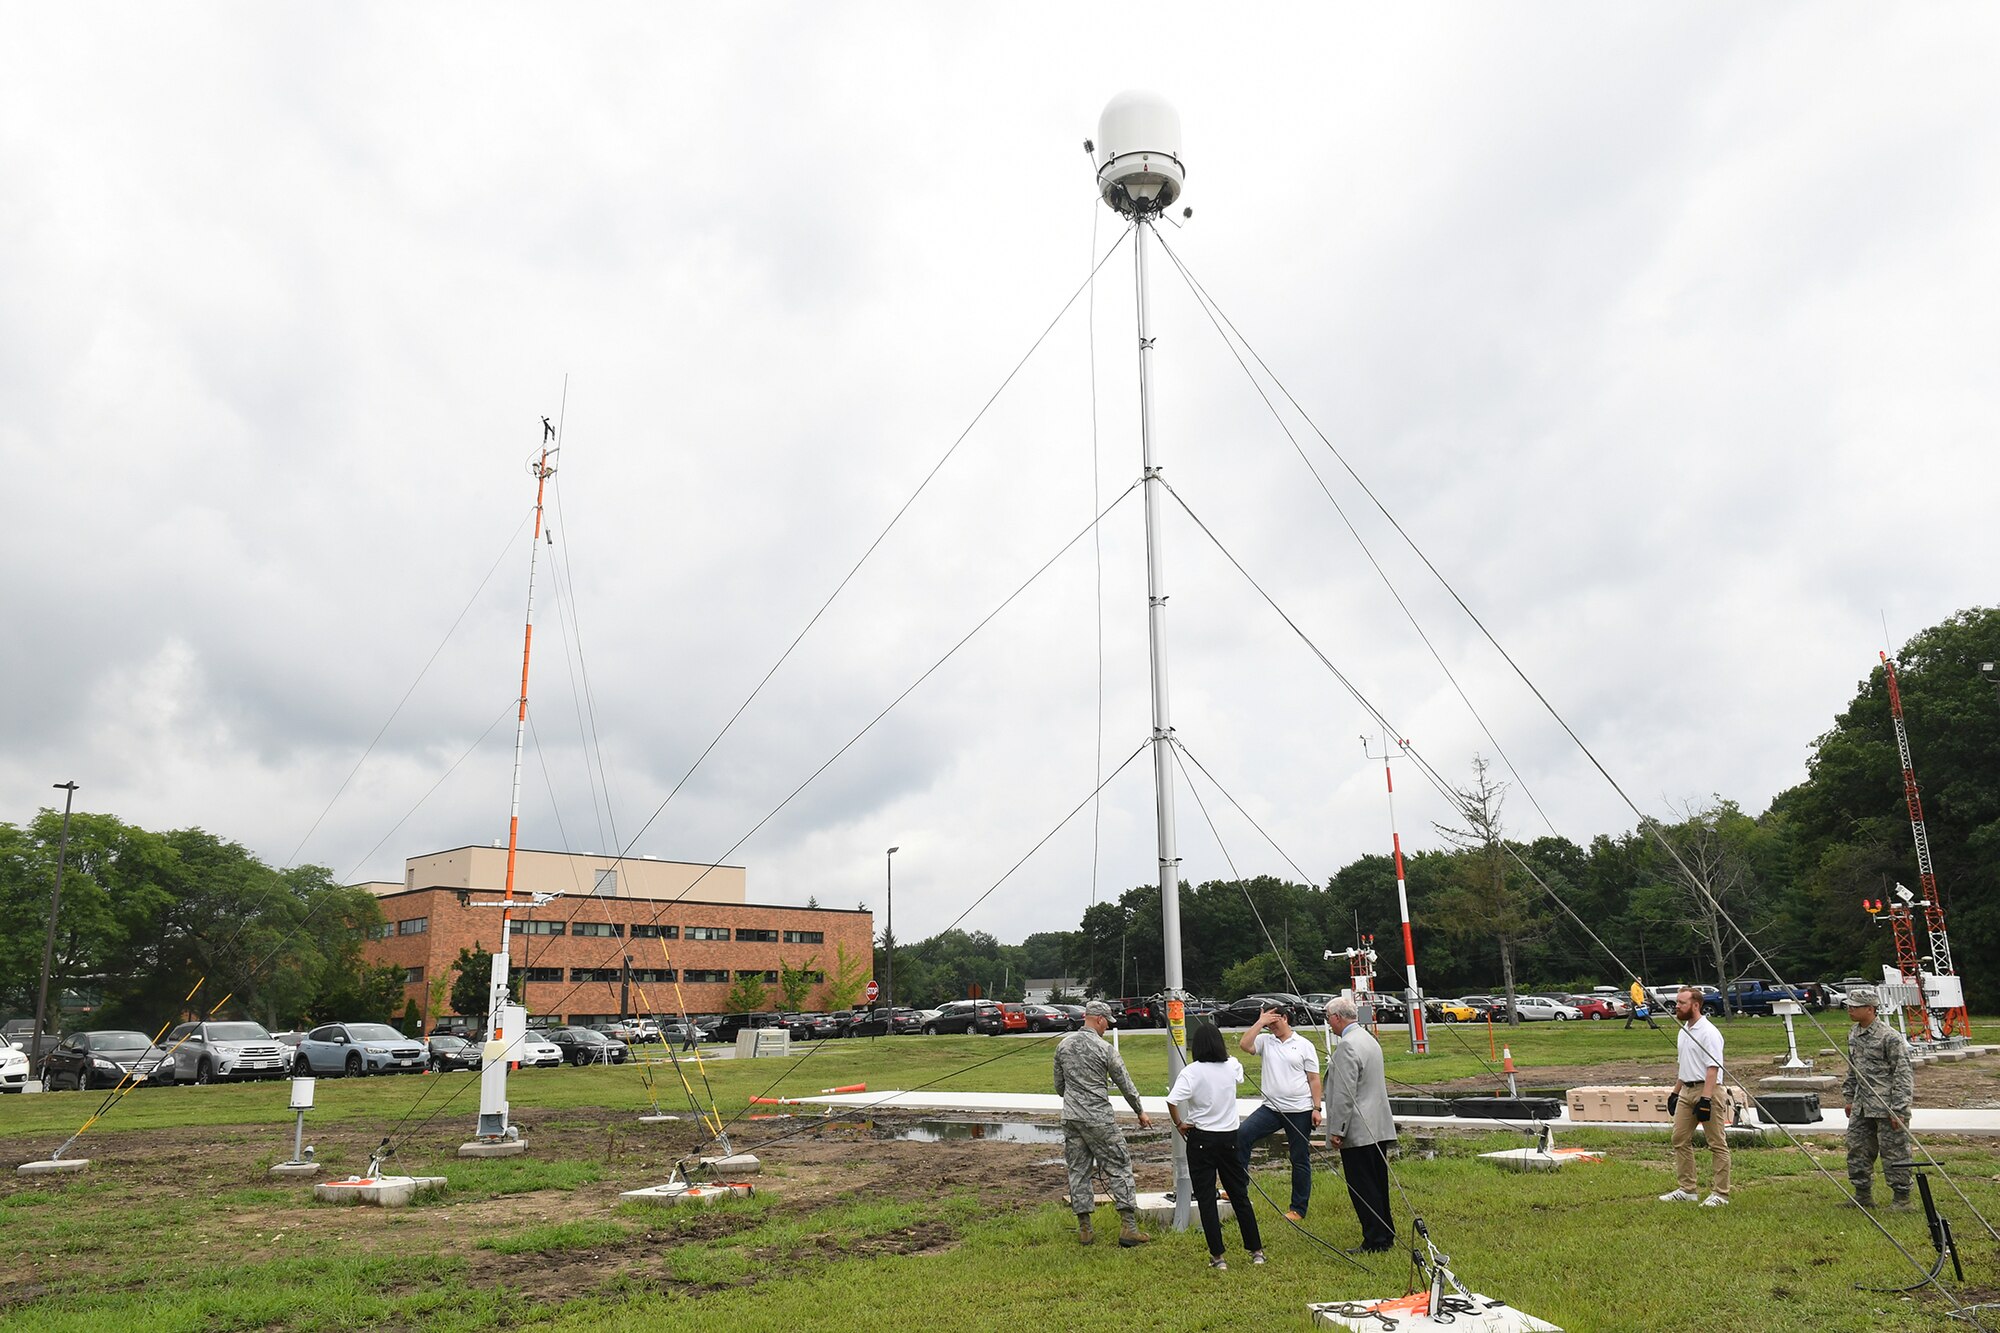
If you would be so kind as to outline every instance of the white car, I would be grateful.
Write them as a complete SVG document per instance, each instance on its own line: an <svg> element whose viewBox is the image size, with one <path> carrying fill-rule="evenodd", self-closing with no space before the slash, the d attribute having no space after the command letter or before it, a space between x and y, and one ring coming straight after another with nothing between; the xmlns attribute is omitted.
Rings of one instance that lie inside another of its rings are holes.
<svg viewBox="0 0 2000 1333"><path fill-rule="evenodd" d="M511 1061L516 1061L524 1067L552 1067L561 1065L566 1061L562 1048L549 1041L543 1033L530 1029L525 1031L520 1046L510 1048L509 1055Z"/></svg>
<svg viewBox="0 0 2000 1333"><path fill-rule="evenodd" d="M0 1092L11 1093L20 1093L24 1090L28 1075L30 1062L26 1050L16 1046L6 1036L0 1036Z"/></svg>
<svg viewBox="0 0 2000 1333"><path fill-rule="evenodd" d="M1517 996L1515 1006L1521 1021L1571 1021L1581 1018L1581 1011L1574 1006L1541 996Z"/></svg>

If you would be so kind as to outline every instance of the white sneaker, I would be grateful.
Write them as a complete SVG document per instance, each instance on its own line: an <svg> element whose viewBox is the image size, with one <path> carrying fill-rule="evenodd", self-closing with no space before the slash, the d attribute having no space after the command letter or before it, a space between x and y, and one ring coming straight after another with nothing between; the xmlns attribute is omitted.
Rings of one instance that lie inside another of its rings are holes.
<svg viewBox="0 0 2000 1333"><path fill-rule="evenodd" d="M1727 1198L1716 1193L1712 1193L1702 1200L1701 1206L1710 1208L1724 1206L1730 1202Z"/></svg>
<svg viewBox="0 0 2000 1333"><path fill-rule="evenodd" d="M1699 1196L1695 1193L1678 1188L1670 1192L1657 1197L1662 1202L1674 1203L1685 1202L1694 1203L1699 1202Z"/></svg>

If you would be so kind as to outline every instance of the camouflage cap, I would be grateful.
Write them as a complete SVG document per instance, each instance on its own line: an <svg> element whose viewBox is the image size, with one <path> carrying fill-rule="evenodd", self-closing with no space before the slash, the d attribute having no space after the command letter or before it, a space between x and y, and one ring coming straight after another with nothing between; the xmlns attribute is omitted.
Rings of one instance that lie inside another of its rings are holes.
<svg viewBox="0 0 2000 1333"><path fill-rule="evenodd" d="M1085 1016L1109 1019L1113 1018L1113 1012L1109 1004L1100 1000L1087 1002L1084 1008Z"/></svg>
<svg viewBox="0 0 2000 1333"><path fill-rule="evenodd" d="M1861 1007L1876 1008L1879 1004L1879 996L1876 988L1872 986L1855 986L1846 991L1846 1007L1850 1009Z"/></svg>

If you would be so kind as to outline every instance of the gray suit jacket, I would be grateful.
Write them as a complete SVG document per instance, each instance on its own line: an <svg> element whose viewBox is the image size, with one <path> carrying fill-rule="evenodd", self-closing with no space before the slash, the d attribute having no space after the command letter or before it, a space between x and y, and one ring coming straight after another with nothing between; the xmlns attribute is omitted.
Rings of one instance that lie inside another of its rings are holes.
<svg viewBox="0 0 2000 1333"><path fill-rule="evenodd" d="M1325 1082L1324 1130L1329 1137L1341 1135L1344 1147L1358 1147L1396 1139L1396 1129L1387 1094L1383 1056L1378 1043L1363 1025L1351 1023L1337 1040Z"/></svg>

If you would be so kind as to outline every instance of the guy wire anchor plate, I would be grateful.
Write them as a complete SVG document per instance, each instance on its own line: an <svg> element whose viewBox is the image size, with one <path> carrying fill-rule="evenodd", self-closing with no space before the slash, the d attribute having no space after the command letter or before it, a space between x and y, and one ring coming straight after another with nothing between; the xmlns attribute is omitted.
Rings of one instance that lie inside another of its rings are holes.
<svg viewBox="0 0 2000 1333"><path fill-rule="evenodd" d="M1397 1333L1562 1333L1561 1328L1473 1292L1470 1311L1447 1311L1440 1320L1429 1315L1429 1291L1399 1298L1312 1303L1307 1306L1314 1327L1386 1333L1391 1328Z"/></svg>
<svg viewBox="0 0 2000 1333"><path fill-rule="evenodd" d="M709 1205L727 1198L742 1198L754 1196L754 1186L747 1182L721 1182L706 1184L671 1182L667 1184L620 1193L621 1201L670 1205Z"/></svg>

